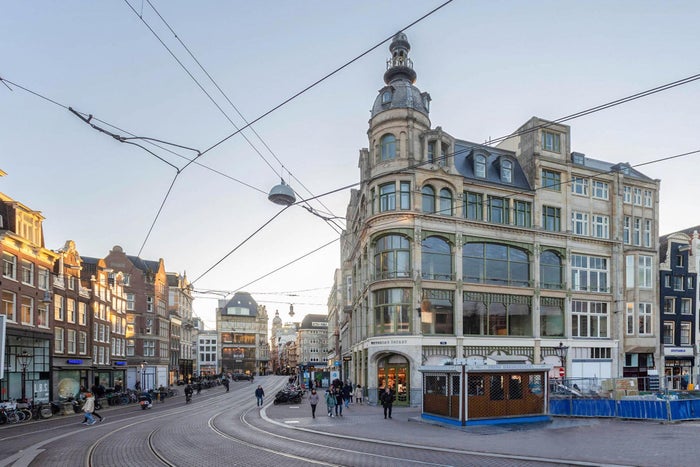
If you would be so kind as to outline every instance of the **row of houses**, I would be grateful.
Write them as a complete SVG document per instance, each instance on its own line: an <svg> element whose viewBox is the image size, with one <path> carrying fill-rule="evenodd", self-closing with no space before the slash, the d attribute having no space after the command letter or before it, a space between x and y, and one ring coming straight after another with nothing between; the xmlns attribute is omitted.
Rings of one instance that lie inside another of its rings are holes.
<svg viewBox="0 0 700 467"><path fill-rule="evenodd" d="M696 321L698 250L695 230L659 238L660 183L625 162L608 162L574 151L570 126L533 117L498 144L481 144L455 137L429 120L431 96L414 85L417 75L409 57L410 45L405 34L399 32L392 41L383 83L372 107L368 133L369 146L359 151L360 187L352 191L346 214L347 228L341 235L341 260L328 301L329 345L328 366L343 361L343 376L368 388L371 401L384 386L394 387L404 404L420 404L422 383L419 367L458 361L478 364L512 362L552 365L552 376L597 379L616 377L636 377L643 390L677 384L684 371L693 382L697 374ZM465 108L464 112L482 112L493 117L498 110Z"/></svg>
<svg viewBox="0 0 700 467"><path fill-rule="evenodd" d="M62 248L54 250L45 247L42 214L0 192L0 253L3 262L0 280L2 334L5 339L0 384L1 400L28 398L44 401L75 397L81 389L99 385L106 387L148 389L170 384L197 374L197 348L195 343L199 322L192 314L193 290L185 274L166 271L163 259L152 261L127 254L117 245L105 257L89 257L80 254L75 242L67 240Z"/></svg>

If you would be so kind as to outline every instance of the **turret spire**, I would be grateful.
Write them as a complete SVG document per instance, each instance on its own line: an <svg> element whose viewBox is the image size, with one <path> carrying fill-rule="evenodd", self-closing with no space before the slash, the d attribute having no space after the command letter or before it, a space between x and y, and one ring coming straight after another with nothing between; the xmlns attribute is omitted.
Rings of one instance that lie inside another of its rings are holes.
<svg viewBox="0 0 700 467"><path fill-rule="evenodd" d="M389 48L392 54L391 58L387 60L387 70L384 75L384 80L386 84L398 79L403 79L407 80L412 84L416 82L417 75L413 68L412 60L408 56L411 47L406 35L402 32L398 32L393 38Z"/></svg>

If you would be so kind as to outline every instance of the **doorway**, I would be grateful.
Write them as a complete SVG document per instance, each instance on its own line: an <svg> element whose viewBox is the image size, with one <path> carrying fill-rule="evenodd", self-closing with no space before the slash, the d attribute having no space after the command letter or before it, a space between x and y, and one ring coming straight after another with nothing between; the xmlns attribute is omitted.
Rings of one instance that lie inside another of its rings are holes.
<svg viewBox="0 0 700 467"><path fill-rule="evenodd" d="M378 394L380 396L382 391L388 386L395 392L395 405L404 406L410 405L410 389L409 385L410 377L410 366L404 357L395 355L384 358L378 362L377 382Z"/></svg>

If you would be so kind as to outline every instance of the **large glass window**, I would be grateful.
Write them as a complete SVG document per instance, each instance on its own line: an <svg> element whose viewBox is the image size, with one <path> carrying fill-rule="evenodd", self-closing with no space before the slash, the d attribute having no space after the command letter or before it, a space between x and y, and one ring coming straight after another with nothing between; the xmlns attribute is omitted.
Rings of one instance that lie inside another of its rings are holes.
<svg viewBox="0 0 700 467"><path fill-rule="evenodd" d="M651 247L652 245L652 221L649 219L644 219L643 245L646 247Z"/></svg>
<svg viewBox="0 0 700 467"><path fill-rule="evenodd" d="M21 323L28 325L33 325L33 300L31 297L23 296L21 298L21 306L20 315Z"/></svg>
<svg viewBox="0 0 700 467"><path fill-rule="evenodd" d="M644 288L648 289L652 288L653 280L652 273L653 275L653 257L650 256L640 255L638 259L638 285L640 288Z"/></svg>
<svg viewBox="0 0 700 467"><path fill-rule="evenodd" d="M463 327L465 335L490 335L494 336L503 335L526 336L532 335L531 297L502 294L492 294L477 292L463 292Z"/></svg>
<svg viewBox="0 0 700 467"><path fill-rule="evenodd" d="M447 216L453 216L452 209L452 201L453 203L452 192L448 189L444 188L440 190L440 209L439 214Z"/></svg>
<svg viewBox="0 0 700 467"><path fill-rule="evenodd" d="M54 319L57 320L62 321L65 319L64 300L64 296L54 295Z"/></svg>
<svg viewBox="0 0 700 467"><path fill-rule="evenodd" d="M549 297L541 297L540 302L540 336L559 337L564 335L564 299Z"/></svg>
<svg viewBox="0 0 700 467"><path fill-rule="evenodd" d="M545 230L550 231L557 232L561 231L561 212L560 208L556 207L547 206L543 206L542 215L542 225Z"/></svg>
<svg viewBox="0 0 700 467"><path fill-rule="evenodd" d="M608 304L604 302L595 302L572 300L572 337L582 337L605 338L609 336L608 323L609 319L608 308Z"/></svg>
<svg viewBox="0 0 700 467"><path fill-rule="evenodd" d="M585 177L572 176L571 188L571 192L574 194L584 196L588 196L588 185L589 179Z"/></svg>
<svg viewBox="0 0 700 467"><path fill-rule="evenodd" d="M474 172L476 177L482 178L486 178L486 157L483 155L476 155L474 158Z"/></svg>
<svg viewBox="0 0 700 467"><path fill-rule="evenodd" d="M664 323L663 334L663 345L674 345L674 322L668 321Z"/></svg>
<svg viewBox="0 0 700 467"><path fill-rule="evenodd" d="M680 345L691 345L692 343L691 335L692 331L692 322L681 322L680 333Z"/></svg>
<svg viewBox="0 0 700 467"><path fill-rule="evenodd" d="M395 136L391 134L386 134L381 139L381 160L384 161L388 160L392 160L396 158L396 140Z"/></svg>
<svg viewBox="0 0 700 467"><path fill-rule="evenodd" d="M629 186L624 186L623 189L623 202L626 204L631 204L632 202L632 188Z"/></svg>
<svg viewBox="0 0 700 467"><path fill-rule="evenodd" d="M379 207L380 212L391 211L396 210L396 188L395 183L392 183L379 186Z"/></svg>
<svg viewBox="0 0 700 467"><path fill-rule="evenodd" d="M435 162L435 148L436 142L432 141L428 143L427 152L427 158L428 162L433 163Z"/></svg>
<svg viewBox="0 0 700 467"><path fill-rule="evenodd" d="M592 197L600 199L607 200L609 196L609 187L608 183L600 181L594 180L591 182L592 188Z"/></svg>
<svg viewBox="0 0 700 467"><path fill-rule="evenodd" d="M421 268L422 277L425 279L442 280L453 280L452 255L451 245L443 238L435 236L431 236L422 241L421 248L422 263Z"/></svg>
<svg viewBox="0 0 700 467"><path fill-rule="evenodd" d="M605 239L609 239L609 220L608 216L594 214L592 217L592 236L598 238Z"/></svg>
<svg viewBox="0 0 700 467"><path fill-rule="evenodd" d="M426 213L435 213L435 190L429 185L427 185L422 188L422 211Z"/></svg>
<svg viewBox="0 0 700 467"><path fill-rule="evenodd" d="M21 263L21 282L25 284L32 285L34 284L34 264L28 261L23 260Z"/></svg>
<svg viewBox="0 0 700 467"><path fill-rule="evenodd" d="M454 292L446 290L423 289L424 297L421 303L421 309L420 316L422 333L426 335L435 334L454 334L453 318L454 310Z"/></svg>
<svg viewBox="0 0 700 467"><path fill-rule="evenodd" d="M388 334L405 334L410 332L411 289L407 288L394 288L392 289L385 289L374 292L375 314L375 331L377 335Z"/></svg>
<svg viewBox="0 0 700 467"><path fill-rule="evenodd" d="M571 222L571 232L577 235L588 236L589 234L589 222L588 213L572 211Z"/></svg>
<svg viewBox="0 0 700 467"><path fill-rule="evenodd" d="M546 289L563 289L563 270L561 257L556 253L550 250L545 250L540 255L540 287Z"/></svg>
<svg viewBox="0 0 700 467"><path fill-rule="evenodd" d="M39 266L38 271L38 288L42 290L48 290L50 285L50 274L48 269Z"/></svg>
<svg viewBox="0 0 700 467"><path fill-rule="evenodd" d="M410 243L408 239L402 236L396 235L387 235L377 240L374 259L375 265L375 275L377 279L405 278L411 276L410 271L411 267L410 254Z"/></svg>
<svg viewBox="0 0 700 467"><path fill-rule="evenodd" d="M489 196L488 199L488 221L492 223L503 224L509 224L508 200L504 198Z"/></svg>
<svg viewBox="0 0 700 467"><path fill-rule="evenodd" d="M515 225L525 227L531 227L531 203L529 202L516 200L514 203L514 217Z"/></svg>
<svg viewBox="0 0 700 467"><path fill-rule="evenodd" d="M652 303L638 303L638 331L639 335L652 335L653 324L652 307Z"/></svg>
<svg viewBox="0 0 700 467"><path fill-rule="evenodd" d="M17 257L11 254L7 253L3 253L3 276L7 278L13 279L17 279Z"/></svg>
<svg viewBox="0 0 700 467"><path fill-rule="evenodd" d="M547 151L552 152L560 153L560 134L548 131L542 131L542 149Z"/></svg>
<svg viewBox="0 0 700 467"><path fill-rule="evenodd" d="M58 353L64 353L64 329L62 328L56 327L54 331L54 351Z"/></svg>
<svg viewBox="0 0 700 467"><path fill-rule="evenodd" d="M14 293L4 290L2 292L2 313L6 316L8 321L16 321L17 307L17 301L16 296Z"/></svg>
<svg viewBox="0 0 700 467"><path fill-rule="evenodd" d="M623 237L623 241L626 245L631 243L631 217L627 216L624 216Z"/></svg>
<svg viewBox="0 0 700 467"><path fill-rule="evenodd" d="M571 257L572 281L572 290L579 291L608 292L608 259L600 257L572 254Z"/></svg>
<svg viewBox="0 0 700 467"><path fill-rule="evenodd" d="M400 184L400 210L407 210L411 209L411 193L410 182L401 181Z"/></svg>
<svg viewBox="0 0 700 467"><path fill-rule="evenodd" d="M508 160L501 160L501 181L505 183L512 183L512 162Z"/></svg>
<svg viewBox="0 0 700 467"><path fill-rule="evenodd" d="M529 260L527 252L518 248L500 244L490 243L477 243L464 243L462 260L463 268L463 281L473 283L501 284L505 285L525 287L529 286Z"/></svg>
<svg viewBox="0 0 700 467"><path fill-rule="evenodd" d="M482 194L467 192L463 192L463 214L465 218L475 220L483 220L483 198Z"/></svg>
<svg viewBox="0 0 700 467"><path fill-rule="evenodd" d="M552 170L542 169L542 187L549 190L561 191L561 176L560 172L550 171Z"/></svg>

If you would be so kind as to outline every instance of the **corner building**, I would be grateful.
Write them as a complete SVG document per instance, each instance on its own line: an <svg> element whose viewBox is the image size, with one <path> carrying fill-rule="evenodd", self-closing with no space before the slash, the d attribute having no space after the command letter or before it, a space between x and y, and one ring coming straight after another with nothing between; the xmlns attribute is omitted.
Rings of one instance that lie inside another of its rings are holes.
<svg viewBox="0 0 700 467"><path fill-rule="evenodd" d="M659 183L626 165L592 159L570 150L570 127L532 118L496 148L455 138L440 127L432 128L429 117L430 95L413 86L417 76L409 57L410 45L405 34L399 32L392 41L384 81L371 111L368 134L370 147L359 152L360 188L352 191L347 211L348 226L341 243L342 278L335 285L344 291L340 326L343 360L350 380L367 388L370 402L377 402L378 392L387 384L397 392L397 404L418 405L421 401L422 379L417 367L457 360L478 363L521 361L552 364L553 375L577 378L640 377L640 385L659 362L657 256ZM560 343L569 348L566 359L556 356Z"/></svg>

